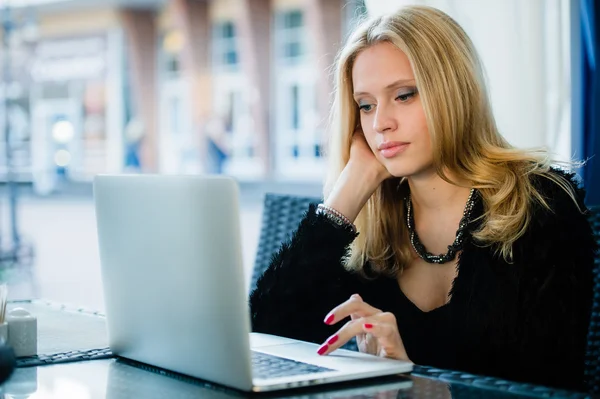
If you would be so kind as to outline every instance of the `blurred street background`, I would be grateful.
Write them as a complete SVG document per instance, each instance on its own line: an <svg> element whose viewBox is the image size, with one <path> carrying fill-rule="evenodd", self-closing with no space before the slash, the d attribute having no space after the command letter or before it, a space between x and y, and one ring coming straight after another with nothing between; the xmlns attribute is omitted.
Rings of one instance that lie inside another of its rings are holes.
<svg viewBox="0 0 600 399"><path fill-rule="evenodd" d="M242 231L245 268L249 276L258 243L264 193L273 192L320 196L326 168L327 120L333 88L330 68L346 36L362 18L385 13L407 4L424 4L441 8L457 20L472 38L485 64L492 102L500 130L513 145L521 147L548 146L560 159L585 158L595 153L589 145L589 102L584 89L593 86L587 60L586 12L599 6L585 0L171 0L0 0L1 44L0 55L0 277L10 284L12 298L38 297L92 309L103 309L95 220L91 182L97 173L227 174L240 181L242 197Z"/></svg>

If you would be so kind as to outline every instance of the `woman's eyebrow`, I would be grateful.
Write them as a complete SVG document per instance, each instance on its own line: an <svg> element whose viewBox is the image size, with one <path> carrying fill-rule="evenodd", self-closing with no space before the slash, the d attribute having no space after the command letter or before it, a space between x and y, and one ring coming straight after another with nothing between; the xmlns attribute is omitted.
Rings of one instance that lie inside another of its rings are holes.
<svg viewBox="0 0 600 399"><path fill-rule="evenodd" d="M400 79L386 86L385 89L387 90L409 83L414 83L416 79ZM354 96L366 95L370 94L367 92L362 91L358 92L354 92Z"/></svg>

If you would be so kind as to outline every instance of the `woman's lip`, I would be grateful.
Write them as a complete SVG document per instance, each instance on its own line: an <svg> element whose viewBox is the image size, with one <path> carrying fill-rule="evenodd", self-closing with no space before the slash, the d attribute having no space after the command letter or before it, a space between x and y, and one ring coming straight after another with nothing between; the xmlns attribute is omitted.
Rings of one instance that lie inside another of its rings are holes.
<svg viewBox="0 0 600 399"><path fill-rule="evenodd" d="M386 158L391 158L403 152L408 147L409 143L400 143L400 144L390 147L381 149L380 151L383 157Z"/></svg>

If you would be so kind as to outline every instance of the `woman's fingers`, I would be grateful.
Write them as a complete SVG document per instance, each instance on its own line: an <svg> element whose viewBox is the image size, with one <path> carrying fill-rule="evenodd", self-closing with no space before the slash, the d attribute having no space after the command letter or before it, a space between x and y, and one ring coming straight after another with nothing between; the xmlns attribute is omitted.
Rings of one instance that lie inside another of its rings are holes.
<svg viewBox="0 0 600 399"><path fill-rule="evenodd" d="M339 322L347 317L354 315L354 318L371 316L381 312L382 311L371 306L362 300L362 299L358 294L354 294L346 301L338 306L328 313L324 320L325 324L331 325Z"/></svg>
<svg viewBox="0 0 600 399"><path fill-rule="evenodd" d="M409 360L398 330L396 320L393 314L386 312L384 313L380 312L372 316L357 318L348 322L335 334L328 338L326 342L318 349L317 353L321 355L326 355L338 349L355 336L364 336L371 340L375 340L379 349L371 354L398 359Z"/></svg>
<svg viewBox="0 0 600 399"><path fill-rule="evenodd" d="M381 344L385 343L392 343L396 333L396 329L386 323L382 323L373 321L369 323L364 323L361 325L363 333L367 333L372 335L379 340Z"/></svg>
<svg viewBox="0 0 600 399"><path fill-rule="evenodd" d="M362 334L362 326L364 318L360 318L353 321L348 322L340 329L333 335L328 338L327 341L316 351L320 355L324 355L328 354L346 344L350 339L359 334Z"/></svg>
<svg viewBox="0 0 600 399"><path fill-rule="evenodd" d="M366 333L370 333L369 329L373 327L375 323L379 326L387 321L387 322L391 321L395 323L395 321L390 320L386 313L381 313L381 312L370 317L363 317L352 320L348 322L332 336L328 338L326 342L319 348L318 353L322 355L330 353L344 345L352 338Z"/></svg>
<svg viewBox="0 0 600 399"><path fill-rule="evenodd" d="M378 317L372 318L373 322L363 323L362 327L363 332L369 334L376 339L379 345L380 353L377 355L398 359L409 360L403 343L401 338L393 315L385 313L383 313Z"/></svg>

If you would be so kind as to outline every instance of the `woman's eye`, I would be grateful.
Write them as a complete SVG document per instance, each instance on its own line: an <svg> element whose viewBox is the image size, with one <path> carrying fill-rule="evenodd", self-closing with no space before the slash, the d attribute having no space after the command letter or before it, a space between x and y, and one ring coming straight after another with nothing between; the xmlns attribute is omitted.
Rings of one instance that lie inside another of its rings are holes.
<svg viewBox="0 0 600 399"><path fill-rule="evenodd" d="M368 112L372 109L373 106L369 104L363 104L365 105L360 105L359 108L361 111Z"/></svg>
<svg viewBox="0 0 600 399"><path fill-rule="evenodd" d="M400 100L402 102L406 102L416 94L417 93L413 91L413 92L404 93L400 94L396 97L396 100Z"/></svg>

